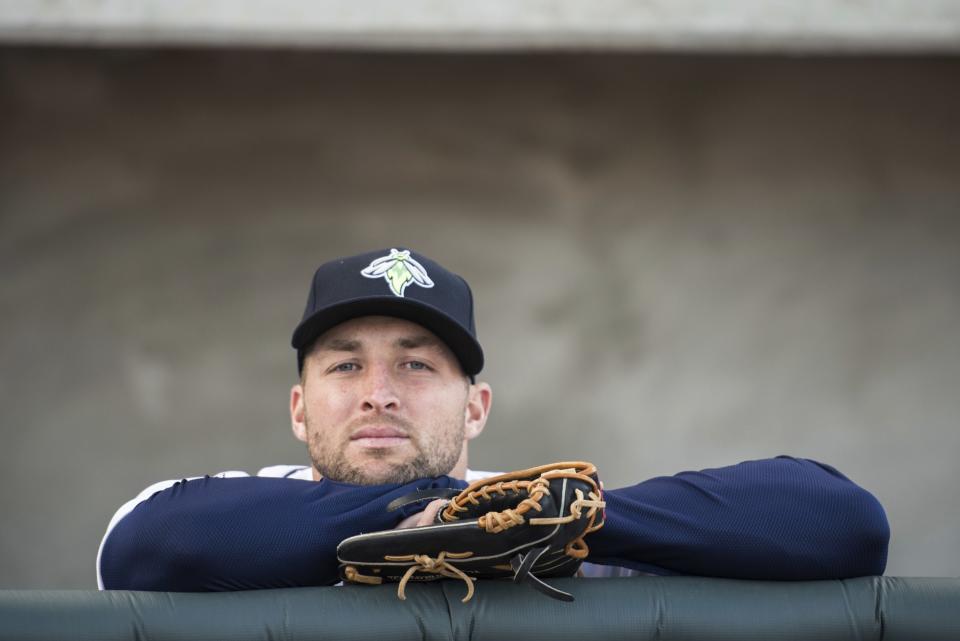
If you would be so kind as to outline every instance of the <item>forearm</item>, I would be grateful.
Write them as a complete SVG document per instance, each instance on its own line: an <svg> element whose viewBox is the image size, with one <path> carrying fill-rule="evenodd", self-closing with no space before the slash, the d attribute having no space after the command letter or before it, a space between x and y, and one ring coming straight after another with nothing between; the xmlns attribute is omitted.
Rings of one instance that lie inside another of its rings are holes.
<svg viewBox="0 0 960 641"><path fill-rule="evenodd" d="M782 457L774 459L746 462L734 466L652 479L631 487L607 491L606 526L589 537L590 562L646 568L652 566L676 573L751 579L794 580L828 579L881 574L885 568L889 530L883 509L873 496L830 468L807 460Z"/></svg>
<svg viewBox="0 0 960 641"><path fill-rule="evenodd" d="M446 477L427 479L405 485L357 486L324 481L319 482L251 477L222 479L209 477L176 484L140 504L114 527L104 544L99 567L105 589L184 591L213 591L325 585L337 582L336 544L357 533L394 527L401 519L418 509L414 506L388 513L385 506L392 500L419 488L451 486L462 483Z"/></svg>

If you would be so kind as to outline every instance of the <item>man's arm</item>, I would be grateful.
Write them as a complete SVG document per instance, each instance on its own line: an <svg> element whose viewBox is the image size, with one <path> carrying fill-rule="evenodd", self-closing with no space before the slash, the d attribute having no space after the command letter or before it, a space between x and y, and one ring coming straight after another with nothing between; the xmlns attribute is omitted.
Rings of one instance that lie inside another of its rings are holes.
<svg viewBox="0 0 960 641"><path fill-rule="evenodd" d="M655 478L627 488L606 491L606 526L588 537L591 563L625 566L653 572L764 580L805 580L830 579L882 574L886 564L889 526L879 501L831 467L808 460L782 457L746 462L734 466Z"/></svg>
<svg viewBox="0 0 960 641"><path fill-rule="evenodd" d="M608 504L604 528L588 537L591 563L626 566L656 572L757 579L810 580L880 574L884 571L889 531L883 510L875 498L831 468L806 460L784 457L652 479L631 487L604 492ZM391 528L424 506L420 504L387 513L386 504L417 489L465 486L462 482L444 476L403 485L359 486L338 483L264 478L207 478L179 483L145 500L117 523L103 544L100 569L105 589L207 591L324 585L337 582L336 546L341 540L359 533Z"/></svg>
<svg viewBox="0 0 960 641"><path fill-rule="evenodd" d="M172 591L216 591L327 585L338 582L336 547L341 540L360 533L391 528L424 505L412 505L389 513L385 507L392 500L423 488L464 487L464 482L447 477L421 480L405 485L358 486L323 480L316 482L275 478L204 478L178 483L149 497L117 522L106 537L100 555L100 575L105 589Z"/></svg>

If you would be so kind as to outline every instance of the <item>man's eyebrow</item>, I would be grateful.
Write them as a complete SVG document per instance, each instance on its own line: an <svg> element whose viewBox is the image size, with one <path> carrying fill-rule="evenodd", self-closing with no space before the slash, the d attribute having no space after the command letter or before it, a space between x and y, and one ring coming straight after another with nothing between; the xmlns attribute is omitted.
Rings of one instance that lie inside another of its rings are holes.
<svg viewBox="0 0 960 641"><path fill-rule="evenodd" d="M333 338L321 342L317 345L317 349L328 351L336 351L355 352L360 351L361 345L360 340L350 339Z"/></svg>
<svg viewBox="0 0 960 641"><path fill-rule="evenodd" d="M425 334L421 335L410 336L398 338L395 342L395 345L401 348L408 349L414 349L422 347L433 346L439 345L440 343L438 339L428 335Z"/></svg>

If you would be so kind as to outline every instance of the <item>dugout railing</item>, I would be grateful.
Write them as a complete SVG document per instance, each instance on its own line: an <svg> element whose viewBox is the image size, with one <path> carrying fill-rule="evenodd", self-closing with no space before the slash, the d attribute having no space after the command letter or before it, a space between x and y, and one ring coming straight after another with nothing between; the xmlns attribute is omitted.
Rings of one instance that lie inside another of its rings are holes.
<svg viewBox="0 0 960 641"><path fill-rule="evenodd" d="M713 640L894 641L960 641L960 579L872 577L835 581L795 582L763 582L683 577L641 577L613 579L559 579L550 582L576 595L573 603L556 602L526 587L498 581L483 581L470 603L460 603L465 588L459 580L408 585L406 602L397 599L395 586L360 586L288 589L224 593L180 593L66 590L0 590L0 640L5 641L255 641L305 641L338 640L395 641L459 639L477 641L709 641Z"/></svg>

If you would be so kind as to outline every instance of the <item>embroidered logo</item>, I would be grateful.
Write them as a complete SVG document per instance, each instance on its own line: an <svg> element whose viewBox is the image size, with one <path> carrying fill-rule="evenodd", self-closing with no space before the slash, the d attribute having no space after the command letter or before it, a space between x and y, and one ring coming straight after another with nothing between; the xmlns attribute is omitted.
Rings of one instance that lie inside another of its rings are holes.
<svg viewBox="0 0 960 641"><path fill-rule="evenodd" d="M421 264L411 257L409 250L390 249L390 254L373 260L361 273L365 277L373 279L384 278L388 284L392 293L399 297L404 297L404 291L411 282L425 288L432 288L434 284Z"/></svg>

